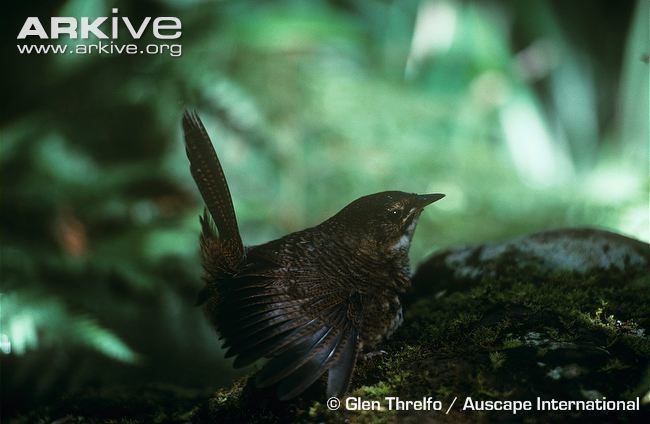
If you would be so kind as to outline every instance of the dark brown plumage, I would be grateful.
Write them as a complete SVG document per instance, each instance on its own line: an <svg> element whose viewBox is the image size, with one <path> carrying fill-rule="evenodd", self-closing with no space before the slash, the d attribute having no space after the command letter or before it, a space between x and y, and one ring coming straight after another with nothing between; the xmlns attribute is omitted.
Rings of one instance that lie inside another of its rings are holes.
<svg viewBox="0 0 650 424"><path fill-rule="evenodd" d="M186 148L193 175L209 211L201 217L201 252L206 284L199 297L207 316L225 341L228 357L235 357L234 366L243 367L263 358L270 359L255 378L259 387L275 386L279 399L289 399L301 393L327 371L327 396L336 396L344 393L350 381L358 355L365 349L371 349L394 331L401 322L402 313L399 296L410 284L408 249L419 215L425 206L441 198L442 194L418 195L395 191L387 191L359 198L320 225L290 234L262 245L244 248L239 233L231 198L224 174L203 124L195 113L186 112L183 119Z"/></svg>

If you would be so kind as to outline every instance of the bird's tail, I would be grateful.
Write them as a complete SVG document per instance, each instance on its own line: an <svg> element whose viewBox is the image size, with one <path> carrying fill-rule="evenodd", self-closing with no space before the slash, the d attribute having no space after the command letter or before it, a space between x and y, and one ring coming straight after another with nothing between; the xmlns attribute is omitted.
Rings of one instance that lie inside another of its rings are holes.
<svg viewBox="0 0 650 424"><path fill-rule="evenodd" d="M185 110L182 121L187 155L190 162L190 170L201 194L218 232L218 247L223 260L230 269L235 269L242 259L244 254L244 250L228 185L222 168L211 141L204 126L196 112L192 112ZM204 230L207 223L204 223Z"/></svg>

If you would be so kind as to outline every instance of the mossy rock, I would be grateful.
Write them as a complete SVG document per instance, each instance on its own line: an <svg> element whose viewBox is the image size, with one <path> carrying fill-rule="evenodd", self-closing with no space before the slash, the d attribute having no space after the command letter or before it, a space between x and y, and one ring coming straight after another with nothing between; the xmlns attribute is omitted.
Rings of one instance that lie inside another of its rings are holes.
<svg viewBox="0 0 650 424"><path fill-rule="evenodd" d="M430 396L443 403L443 411L366 411L328 410L324 401L324 383L318 382L299 398L285 403L276 400L272 391L255 389L251 379L245 378L189 406L186 398L179 399L177 412L154 407L148 416L125 410L114 422L148 422L157 419L180 422L391 422L395 421L470 422L499 420L536 422L563 421L568 419L631 422L650 412L650 264L650 245L601 230L571 229L536 234L500 244L454 249L435 254L420 266L413 278L413 289L405 298L406 311L405 322L392 339L380 347L387 353L359 361L348 395L368 400L379 400L386 406L385 396L397 396L408 401ZM465 397L477 400L574 400L601 399L616 400L641 398L641 412L521 412L515 416L508 412L470 412L461 410ZM85 409L72 408L67 416L103 422L102 418ZM65 408L60 408L48 418L66 417ZM444 413L454 397L459 397L448 415Z"/></svg>

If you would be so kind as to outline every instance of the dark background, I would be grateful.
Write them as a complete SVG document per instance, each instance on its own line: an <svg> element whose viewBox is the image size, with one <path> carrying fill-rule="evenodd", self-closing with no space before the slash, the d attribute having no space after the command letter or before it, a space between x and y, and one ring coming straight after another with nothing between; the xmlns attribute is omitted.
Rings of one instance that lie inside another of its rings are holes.
<svg viewBox="0 0 650 424"><path fill-rule="evenodd" d="M197 256L198 218L202 204L189 173L178 124L184 107L197 108L209 129L228 177L245 243L253 245L320 222L358 196L387 189L446 193L448 197L423 215L411 249L414 263L439 248L497 240L538 230L568 226L599 226L648 241L648 63L648 2L624 1L281 1L277 2L223 1L92 2L74 1L16 2L2 13L3 74L1 127L1 240L0 355L3 415L29 410L63 394L117 385L168 384L203 391L228 384L236 374L194 303L202 274ZM110 16L111 6L138 23L145 16L177 16L183 25L182 55L18 55L15 38L27 16L40 16L45 24L51 16Z"/></svg>

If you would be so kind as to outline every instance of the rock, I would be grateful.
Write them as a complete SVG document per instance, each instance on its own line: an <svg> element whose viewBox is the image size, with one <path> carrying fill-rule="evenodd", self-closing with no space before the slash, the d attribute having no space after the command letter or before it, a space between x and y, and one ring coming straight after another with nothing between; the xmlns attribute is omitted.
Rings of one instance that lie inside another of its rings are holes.
<svg viewBox="0 0 650 424"><path fill-rule="evenodd" d="M483 279L517 274L531 278L551 272L562 271L587 276L593 276L597 274L617 272L632 277L647 273L650 268L650 249L649 244L611 232L597 229L581 228L577 229L561 229L537 233L501 243L451 249L435 254L419 267L413 278L413 285L419 295L436 290L457 290Z"/></svg>

